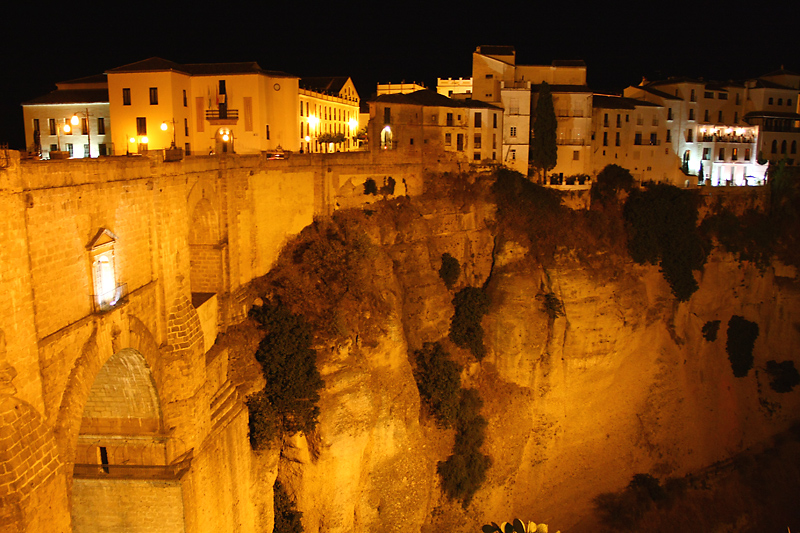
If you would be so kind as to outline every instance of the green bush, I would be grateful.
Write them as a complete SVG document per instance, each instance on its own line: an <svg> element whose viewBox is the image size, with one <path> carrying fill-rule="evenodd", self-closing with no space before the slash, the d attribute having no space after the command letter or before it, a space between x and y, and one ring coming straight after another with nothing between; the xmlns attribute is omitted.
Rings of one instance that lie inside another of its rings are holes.
<svg viewBox="0 0 800 533"><path fill-rule="evenodd" d="M483 402L475 389L463 389L460 394L459 409L457 421L457 431L453 453L447 460L438 463L437 470L442 481L442 487L445 494L450 500L460 500L463 507L467 507L474 495L485 480L487 471L491 464L490 457L481 453L480 448L484 442L487 423L484 417L479 414Z"/></svg>
<svg viewBox="0 0 800 533"><path fill-rule="evenodd" d="M448 289L451 290L460 276L461 271L459 261L447 252L442 254L441 262L441 266L438 272L440 277L444 282Z"/></svg>
<svg viewBox="0 0 800 533"><path fill-rule="evenodd" d="M564 316L564 309L563 302L552 292L546 292L536 296L542 300L542 309L548 316L550 320L554 320L559 317Z"/></svg>
<svg viewBox="0 0 800 533"><path fill-rule="evenodd" d="M254 306L249 315L257 321L266 334L260 343L255 355L261 366L266 383L263 391L249 397L247 403L250 414L250 436L254 449L261 449L281 433L309 432L315 428L319 413L318 402L319 392L324 385L316 366L316 352L312 348L312 331L304 317L292 313L281 303L266 302L263 306Z"/></svg>
<svg viewBox="0 0 800 533"><path fill-rule="evenodd" d="M800 384L800 375L796 369L793 361L787 360L779 363L774 360L767 361L766 372L771 376L770 386L773 390L779 393L787 393L792 391L794 387Z"/></svg>
<svg viewBox="0 0 800 533"><path fill-rule="evenodd" d="M273 533L303 533L304 529L302 525L302 512L297 511L296 506L280 482L276 480L273 488L274 500L274 522Z"/></svg>
<svg viewBox="0 0 800 533"><path fill-rule="evenodd" d="M705 323L702 329L702 334L705 340L710 342L714 342L717 338L718 331L720 326L720 320L716 320L714 321L709 321Z"/></svg>
<svg viewBox="0 0 800 533"><path fill-rule="evenodd" d="M751 209L746 211L740 218L727 209L723 209L718 212L705 218L700 227L708 238L715 237L720 246L726 251L735 255L741 261L749 261L754 263L762 269L769 265L772 257L776 251L778 231L774 222L767 214Z"/></svg>
<svg viewBox="0 0 800 533"><path fill-rule="evenodd" d="M482 289L473 287L465 287L455 294L453 301L455 312L451 322L450 338L457 346L469 349L478 360L482 360L485 355L485 347L483 341L484 332L481 323L483 316L488 313L489 303L488 295Z"/></svg>
<svg viewBox="0 0 800 533"><path fill-rule="evenodd" d="M696 196L690 192L667 184L654 184L644 190L632 190L624 208L624 215L628 232L628 250L633 260L638 263L659 264L665 279L669 283L673 293L680 301L687 301L699 287L691 271L702 269L706 259L708 246L701 236L696 225L698 214Z"/></svg>
<svg viewBox="0 0 800 533"><path fill-rule="evenodd" d="M598 174L596 179L591 188L591 197L593 201L599 201L604 203L616 199L616 195L621 191L630 191L634 183L633 177L629 170L615 164L609 164Z"/></svg>
<svg viewBox="0 0 800 533"><path fill-rule="evenodd" d="M602 524L611 529L622 530L635 530L637 525L647 511L651 509L654 504L660 508L671 506L676 499L686 490L686 479L669 478L662 487L658 479L648 474L635 474L627 487L619 493L604 493L597 496L594 500L595 508Z"/></svg>
<svg viewBox="0 0 800 533"><path fill-rule="evenodd" d="M378 192L377 185L374 179L368 178L364 183L364 195L376 195Z"/></svg>
<svg viewBox="0 0 800 533"><path fill-rule="evenodd" d="M452 427L456 422L459 410L460 368L449 356L439 342L434 343L425 343L423 348L414 352L414 359L415 363L414 374L421 398L427 406L439 425L443 427Z"/></svg>
<svg viewBox="0 0 800 533"><path fill-rule="evenodd" d="M754 362L753 351L755 341L759 333L759 328L757 323L749 321L738 315L734 315L729 321L727 331L727 336L726 349L732 368L735 377L746 377Z"/></svg>

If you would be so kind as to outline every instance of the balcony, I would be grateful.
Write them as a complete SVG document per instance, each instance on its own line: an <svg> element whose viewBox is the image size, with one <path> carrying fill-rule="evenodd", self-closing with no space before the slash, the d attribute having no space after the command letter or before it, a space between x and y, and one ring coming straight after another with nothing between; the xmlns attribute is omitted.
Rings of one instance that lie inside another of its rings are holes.
<svg viewBox="0 0 800 533"><path fill-rule="evenodd" d="M755 138L751 136L741 135L733 135L735 134L727 135L726 134L720 135L713 135L701 134L698 138L698 142L718 142L733 143L750 144L755 142Z"/></svg>
<svg viewBox="0 0 800 533"><path fill-rule="evenodd" d="M586 144L586 141L583 139L557 139L556 145L569 146L582 146Z"/></svg>
<svg viewBox="0 0 800 533"><path fill-rule="evenodd" d="M651 139L635 139L634 141L634 145L639 146L659 146L661 145L661 141L656 139L657 140Z"/></svg>
<svg viewBox="0 0 800 533"><path fill-rule="evenodd" d="M218 109L210 109L206 110L205 115L206 120L213 125L235 125L238 121L238 109L230 109L225 107L221 107Z"/></svg>
<svg viewBox="0 0 800 533"><path fill-rule="evenodd" d="M114 289L101 294L90 296L91 300L93 313L101 314L111 311L127 301L128 292L126 283L125 283L118 286Z"/></svg>

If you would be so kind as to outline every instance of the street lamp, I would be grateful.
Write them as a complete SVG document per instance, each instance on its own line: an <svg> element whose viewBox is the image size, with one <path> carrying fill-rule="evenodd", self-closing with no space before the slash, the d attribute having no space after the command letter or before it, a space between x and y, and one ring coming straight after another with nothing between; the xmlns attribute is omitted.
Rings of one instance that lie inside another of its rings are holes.
<svg viewBox="0 0 800 533"><path fill-rule="evenodd" d="M87 157L91 158L91 153L90 130L90 115L89 110L87 107L85 113L81 113L85 119L86 129L85 133L87 137L87 141L88 151ZM79 125L80 119L77 112L71 117L70 121L73 126ZM69 131L68 129L64 131Z"/></svg>
<svg viewBox="0 0 800 533"><path fill-rule="evenodd" d="M173 131L173 135L172 142L170 148L174 149L175 147L176 149L176 137L175 122L174 117L170 122L172 126ZM168 123L167 121L163 121L160 127L162 131L166 132L169 127Z"/></svg>
<svg viewBox="0 0 800 533"><path fill-rule="evenodd" d="M317 128L320 122L320 119L314 115L310 115L308 118L308 122L312 132L316 137L317 133Z"/></svg>

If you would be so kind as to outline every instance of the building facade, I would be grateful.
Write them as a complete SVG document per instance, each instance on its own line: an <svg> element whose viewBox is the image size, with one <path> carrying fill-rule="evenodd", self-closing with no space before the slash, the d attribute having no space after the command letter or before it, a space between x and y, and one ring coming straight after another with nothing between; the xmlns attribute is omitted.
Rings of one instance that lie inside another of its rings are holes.
<svg viewBox="0 0 800 533"><path fill-rule="evenodd" d="M51 157L70 157L79 158L112 155L114 151L112 136L107 79L104 74L57 83L55 91L22 104L25 129L25 135L27 151L47 159Z"/></svg>
<svg viewBox="0 0 800 533"><path fill-rule="evenodd" d="M791 165L799 164L797 152L800 141L800 101L800 74L781 69L745 83L746 93L744 120L748 123L759 127L758 159L774 162L784 160Z"/></svg>
<svg viewBox="0 0 800 533"><path fill-rule="evenodd" d="M369 132L372 149L403 151L411 156L435 155L443 152L451 155L458 160L471 163L498 161L503 147L503 110L499 107L475 100L454 100L428 90L422 90L407 94L388 94L379 96L370 102L370 118Z"/></svg>
<svg viewBox="0 0 800 533"><path fill-rule="evenodd" d="M356 137L359 131L360 97L350 77L316 77L300 79L299 105L300 149L304 153L346 151L355 150L359 146Z"/></svg>

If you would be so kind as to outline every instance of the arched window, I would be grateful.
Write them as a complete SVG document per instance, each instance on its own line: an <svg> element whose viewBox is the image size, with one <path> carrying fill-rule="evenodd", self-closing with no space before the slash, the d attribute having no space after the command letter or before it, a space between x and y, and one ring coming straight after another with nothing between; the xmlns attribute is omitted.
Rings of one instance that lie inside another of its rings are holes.
<svg viewBox="0 0 800 533"><path fill-rule="evenodd" d="M116 237L113 233L106 229L101 229L88 247L91 255L93 284L94 293L92 297L92 301L95 311L105 312L113 309L124 296L124 285L117 283L115 268L114 248Z"/></svg>
<svg viewBox="0 0 800 533"><path fill-rule="evenodd" d="M785 139L781 144L781 154L786 154L787 148L787 143Z"/></svg>
<svg viewBox="0 0 800 533"><path fill-rule="evenodd" d="M771 144L771 153L775 154L776 152L777 154L777 140L773 140Z"/></svg>
<svg viewBox="0 0 800 533"><path fill-rule="evenodd" d="M796 154L797 148L797 141L795 140L793 141L792 142L790 152L792 154Z"/></svg>

